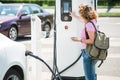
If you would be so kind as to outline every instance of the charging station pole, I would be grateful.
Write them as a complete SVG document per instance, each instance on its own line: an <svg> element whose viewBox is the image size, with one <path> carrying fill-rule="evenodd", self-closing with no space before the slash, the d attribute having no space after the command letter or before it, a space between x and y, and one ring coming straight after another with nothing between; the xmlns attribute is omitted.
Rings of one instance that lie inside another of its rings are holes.
<svg viewBox="0 0 120 80"><path fill-rule="evenodd" d="M55 40L56 46L55 45L56 49L55 53L56 55L56 63L59 71L62 71L64 69L77 59L81 53L81 43L76 43L71 40L71 37L80 37L80 32L83 26L84 28L84 25L82 23L75 19L69 16L70 11L71 12L75 12L78 16L79 15L78 12L78 7L80 4L81 3L85 3L89 4L94 7L95 7L94 0L56 0L55 15L55 20L56 36ZM82 59L80 59L77 63L66 71L60 74L60 75L62 78L62 80L85 80L84 76L83 65Z"/></svg>
<svg viewBox="0 0 120 80"><path fill-rule="evenodd" d="M37 15L31 15L31 51L32 51L34 55L40 56L41 52L41 21ZM43 80L39 78L41 77L40 76L42 72L41 68L42 70L41 63L39 62L35 59L31 57L28 57L28 64L27 62L28 68L27 66L28 70L27 69L28 73L27 71L28 75L26 76L28 76L27 80Z"/></svg>

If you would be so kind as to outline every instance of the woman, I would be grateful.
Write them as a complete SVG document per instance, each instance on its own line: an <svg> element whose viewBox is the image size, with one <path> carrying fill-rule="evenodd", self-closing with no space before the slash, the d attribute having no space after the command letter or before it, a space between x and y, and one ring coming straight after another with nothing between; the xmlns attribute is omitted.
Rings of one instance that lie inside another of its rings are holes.
<svg viewBox="0 0 120 80"><path fill-rule="evenodd" d="M81 32L81 38L74 37L70 38L73 40L71 41L77 42L81 42L82 44L82 49L83 63L85 75L85 79L88 80L96 80L95 71L95 67L96 61L92 60L87 54L85 50L86 48L86 44L93 44L94 39L95 35L94 32L95 34L95 28L91 22L89 21L92 21L96 26L97 16L97 15L95 11L92 7L87 4L80 4L79 9L79 15L81 16L77 16L72 12L71 11L70 16L75 18L83 22L85 25L82 31ZM88 34L89 38L86 37L86 33ZM85 30L86 28L86 32Z"/></svg>

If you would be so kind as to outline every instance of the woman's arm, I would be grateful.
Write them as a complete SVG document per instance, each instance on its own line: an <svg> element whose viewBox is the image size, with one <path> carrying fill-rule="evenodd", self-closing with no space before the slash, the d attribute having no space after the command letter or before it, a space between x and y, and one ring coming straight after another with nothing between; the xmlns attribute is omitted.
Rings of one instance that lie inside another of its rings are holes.
<svg viewBox="0 0 120 80"><path fill-rule="evenodd" d="M95 35L93 31L87 31L89 38L90 39L82 39L75 37L70 38L73 40L71 41L78 42L79 42L87 44L93 44Z"/></svg>
<svg viewBox="0 0 120 80"><path fill-rule="evenodd" d="M89 38L89 39L82 40L82 43L91 44L93 44L95 36L95 35L94 31L87 31Z"/></svg>

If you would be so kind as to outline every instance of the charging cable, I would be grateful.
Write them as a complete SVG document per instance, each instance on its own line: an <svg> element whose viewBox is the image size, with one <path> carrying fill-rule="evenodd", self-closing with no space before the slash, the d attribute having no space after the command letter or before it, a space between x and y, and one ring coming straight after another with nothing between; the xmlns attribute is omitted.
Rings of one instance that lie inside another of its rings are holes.
<svg viewBox="0 0 120 80"><path fill-rule="evenodd" d="M48 64L42 59L40 57L33 55L34 54L30 51L26 51L25 56L29 56L28 55L34 58L39 60L45 64L51 72L56 80L57 80L57 78L55 74Z"/></svg>
<svg viewBox="0 0 120 80"><path fill-rule="evenodd" d="M54 62L54 66L57 68L53 70L56 70L55 73L51 68L44 60L39 57L35 55L32 55L34 54L30 51L26 51L25 56L29 56L28 55L34 58L39 60L45 64L51 72L53 76L52 80L56 79L57 80L62 80L61 76L59 75L64 72L74 65L75 65L75 62L76 64L81 57L81 53L80 55L73 63L61 71L59 72L56 64ZM57 70L57 74L56 73Z"/></svg>

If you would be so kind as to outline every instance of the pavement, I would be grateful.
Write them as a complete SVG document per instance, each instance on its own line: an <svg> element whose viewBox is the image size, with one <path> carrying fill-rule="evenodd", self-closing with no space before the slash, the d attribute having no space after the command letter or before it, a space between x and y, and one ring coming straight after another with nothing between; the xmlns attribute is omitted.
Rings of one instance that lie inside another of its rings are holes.
<svg viewBox="0 0 120 80"><path fill-rule="evenodd" d="M119 47L120 45L120 38L114 37L115 38L110 38L110 46L115 47Z"/></svg>
<svg viewBox="0 0 120 80"><path fill-rule="evenodd" d="M99 74L97 80L120 80L120 77L108 76L99 76Z"/></svg>

